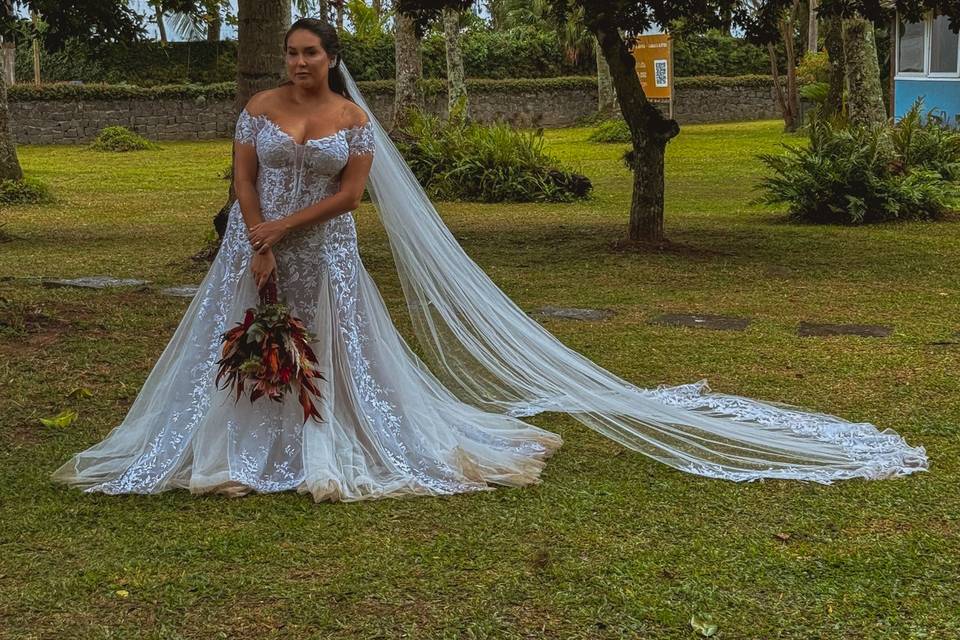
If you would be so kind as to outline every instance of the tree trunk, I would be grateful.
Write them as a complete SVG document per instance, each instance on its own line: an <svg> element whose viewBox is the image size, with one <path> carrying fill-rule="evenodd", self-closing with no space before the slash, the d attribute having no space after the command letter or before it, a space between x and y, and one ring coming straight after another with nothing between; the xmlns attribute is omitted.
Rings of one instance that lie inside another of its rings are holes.
<svg viewBox="0 0 960 640"><path fill-rule="evenodd" d="M421 85L422 73L422 63L420 55L419 44L413 19L398 11L394 18L395 24L396 92L395 97L392 128L403 127L409 120L409 113L411 109L423 109L424 102Z"/></svg>
<svg viewBox="0 0 960 640"><path fill-rule="evenodd" d="M291 23L291 5L289 0L238 0L238 13L237 89L234 112L237 116L252 96L259 91L277 86L284 77L285 71L282 49L283 36ZM236 198L232 178L227 202L214 219L214 224L220 239L225 230L228 213Z"/></svg>
<svg viewBox="0 0 960 640"><path fill-rule="evenodd" d="M0 180L20 180L23 176L22 170L18 160L16 149L10 126L6 86L3 76L5 74L0 74Z"/></svg>
<svg viewBox="0 0 960 640"><path fill-rule="evenodd" d="M818 0L808 0L808 17L807 40L807 52L815 53L819 50L818 37L819 39L818 18L817 10L818 6Z"/></svg>
<svg viewBox="0 0 960 640"><path fill-rule="evenodd" d="M799 121L799 93L796 75L796 55L794 39L796 18L799 8L799 2L795 0L782 19L778 23L781 39L784 45L786 61L786 81L785 85L780 75L776 48L772 43L768 43L768 51L770 59L775 94L783 115L786 131L795 131L801 123Z"/></svg>
<svg viewBox="0 0 960 640"><path fill-rule="evenodd" d="M469 108L468 95L465 80L464 66L460 42L460 13L454 9L447 7L442 10L446 51L448 102L448 119L465 120L469 118Z"/></svg>
<svg viewBox="0 0 960 640"><path fill-rule="evenodd" d="M16 80L15 74L16 54L16 46L14 42L2 42L0 45L0 67L2 67L5 82L9 85L15 84Z"/></svg>
<svg viewBox="0 0 960 640"><path fill-rule="evenodd" d="M168 43L168 39L164 19L164 13L159 2L155 6L155 16L161 43L166 44Z"/></svg>
<svg viewBox="0 0 960 640"><path fill-rule="evenodd" d="M629 227L629 238L634 241L660 242L664 239L663 228L664 204L664 161L666 144L679 133L679 127L675 120L664 117L658 108L648 101L644 93L635 70L635 60L628 50L615 25L602 18L590 25L610 70L620 109L631 132L632 143L631 162L634 175Z"/></svg>
<svg viewBox="0 0 960 640"><path fill-rule="evenodd" d="M609 66L607 63L598 41L594 38L597 70L598 86L598 115L603 118L608 118L612 117L616 108L616 96L611 75Z"/></svg>
<svg viewBox="0 0 960 640"><path fill-rule="evenodd" d="M345 14L344 0L336 0L336 25L338 32L342 32L344 28L344 12Z"/></svg>
<svg viewBox="0 0 960 640"><path fill-rule="evenodd" d="M848 103L848 111L851 124L858 125L870 125L885 123L887 118L883 97L873 24L869 20L857 16L843 20L844 49L847 81L849 86Z"/></svg>
<svg viewBox="0 0 960 640"><path fill-rule="evenodd" d="M208 2L206 18L207 29L206 32L206 40L209 42L216 42L220 41L221 37L222 20L221 16L219 3L215 1L213 2Z"/></svg>
<svg viewBox="0 0 960 640"><path fill-rule="evenodd" d="M829 86L827 96L823 108L823 115L829 117L844 114L844 98L846 77L842 19L835 17L830 17L825 21L824 40L829 62Z"/></svg>
<svg viewBox="0 0 960 640"><path fill-rule="evenodd" d="M373 0L372 5L373 10L378 19L382 18L383 11L383 7L382 0Z"/></svg>
<svg viewBox="0 0 960 640"><path fill-rule="evenodd" d="M331 22L330 17L330 5L329 7L330 0L318 0L317 4L318 14L320 19L326 22Z"/></svg>

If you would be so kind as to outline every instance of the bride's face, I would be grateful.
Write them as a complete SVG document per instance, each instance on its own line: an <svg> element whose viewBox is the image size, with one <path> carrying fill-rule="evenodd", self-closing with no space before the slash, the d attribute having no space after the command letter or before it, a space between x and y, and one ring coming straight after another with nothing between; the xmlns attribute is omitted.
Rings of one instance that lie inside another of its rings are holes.
<svg viewBox="0 0 960 640"><path fill-rule="evenodd" d="M289 35L286 46L285 59L288 78L295 84L304 88L308 89L326 85L329 71L329 66L334 60L329 57L323 46L322 40L315 34L305 29L298 29Z"/></svg>

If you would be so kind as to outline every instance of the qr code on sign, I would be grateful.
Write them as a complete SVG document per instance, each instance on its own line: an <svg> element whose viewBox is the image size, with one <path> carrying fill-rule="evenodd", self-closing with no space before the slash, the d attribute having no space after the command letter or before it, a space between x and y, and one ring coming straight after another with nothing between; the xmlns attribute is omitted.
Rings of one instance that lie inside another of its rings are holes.
<svg viewBox="0 0 960 640"><path fill-rule="evenodd" d="M654 71L655 87L664 87L668 86L668 77L667 60L654 60Z"/></svg>

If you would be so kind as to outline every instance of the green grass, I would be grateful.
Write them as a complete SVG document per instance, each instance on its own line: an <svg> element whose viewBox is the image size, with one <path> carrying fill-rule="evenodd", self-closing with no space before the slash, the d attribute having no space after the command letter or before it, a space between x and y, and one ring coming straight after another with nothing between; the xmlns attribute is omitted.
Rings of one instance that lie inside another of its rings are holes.
<svg viewBox="0 0 960 640"><path fill-rule="evenodd" d="M614 444L564 416L546 415L532 420L563 435L566 444L549 462L540 486L450 497L319 505L295 493L231 499L175 492L152 496L91 496L50 483L47 475L71 454L101 439L122 418L188 303L148 291L98 292L43 288L20 279L1 281L0 420L7 444L0 452L0 638L694 638L690 616L712 613L724 639L954 638L960 625L960 445L960 382L960 239L957 222L907 223L857 228L786 224L785 214L750 204L761 167L754 154L777 148L780 123L686 127L668 150L667 233L683 250L643 253L612 248L624 234L631 182L619 159L625 146L586 143L589 128L547 131L549 150L594 181L594 199L570 205L437 204L464 247L522 307L563 306L613 309L617 315L598 324L551 320L547 326L571 346L642 386L708 379L715 390L790 402L895 429L930 454L931 472L885 482L852 481L827 487L790 482L735 484L682 474ZM0 276L139 276L161 286L200 281L204 269L188 260L201 246L211 218L224 199L229 142L167 143L159 150L110 157L77 147L22 147L24 170L52 185L57 204L4 208L0 217L10 241L0 244ZM358 214L363 257L404 332L408 328L387 245L369 204ZM646 323L662 311L746 315L754 321L744 333L671 328ZM801 320L891 324L896 332L888 339L796 337ZM80 411L77 423L60 431L37 422L72 405ZM90 388L93 398L67 399L75 387Z"/></svg>

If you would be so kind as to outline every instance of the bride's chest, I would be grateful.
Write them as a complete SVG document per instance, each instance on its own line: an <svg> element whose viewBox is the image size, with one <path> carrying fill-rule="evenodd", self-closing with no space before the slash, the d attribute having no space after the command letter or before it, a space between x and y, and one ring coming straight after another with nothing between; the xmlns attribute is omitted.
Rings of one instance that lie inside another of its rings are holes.
<svg viewBox="0 0 960 640"><path fill-rule="evenodd" d="M272 169L284 169L318 174L333 175L339 172L347 163L349 151L348 144L342 131L320 138L307 140L304 144L299 144L287 135L274 128L267 127L258 134L256 147L259 164Z"/></svg>

